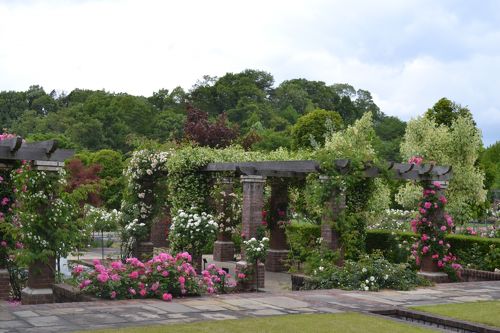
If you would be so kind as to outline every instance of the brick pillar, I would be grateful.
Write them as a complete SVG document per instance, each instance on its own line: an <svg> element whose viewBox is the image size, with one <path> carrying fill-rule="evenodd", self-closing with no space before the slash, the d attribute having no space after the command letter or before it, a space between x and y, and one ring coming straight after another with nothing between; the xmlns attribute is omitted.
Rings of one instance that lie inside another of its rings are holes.
<svg viewBox="0 0 500 333"><path fill-rule="evenodd" d="M245 239L249 239L257 236L257 230L262 220L262 212L264 204L263 199L264 192L263 194L266 178L262 176L254 175L250 175L248 176L241 176L241 180L243 188L242 219L242 232L245 236ZM241 254L242 260L238 262L236 266L239 271L244 271L248 265L252 265L255 263L247 263L245 260L245 254L243 249ZM264 280L264 276L265 266L259 262L258 273L262 278L259 277L259 288L263 288L265 283ZM243 289L248 290L249 286L255 281L255 276L252 276L248 282L244 284Z"/></svg>
<svg viewBox="0 0 500 333"><path fill-rule="evenodd" d="M245 262L241 261L236 263L236 271L241 272L248 271L250 270L252 272L250 276L247 280L242 283L238 283L238 289L244 291L250 291L254 290L257 284L256 275L254 270L255 264L248 264ZM258 274L258 288L265 288L265 271L266 269L264 264L259 262L257 274Z"/></svg>
<svg viewBox="0 0 500 333"><path fill-rule="evenodd" d="M257 228L261 225L262 217L262 212L264 204L263 199L263 192L266 179L263 176L251 175L249 176L241 176L241 180L243 187L242 219L242 232L245 236L245 239L249 239L257 236ZM242 253L242 259L244 259L244 253Z"/></svg>
<svg viewBox="0 0 500 333"><path fill-rule="evenodd" d="M214 244L213 253L213 260L222 262L227 261L234 261L234 244L232 241L231 232L223 232L219 230L217 235L217 239ZM235 200L228 195L233 192L233 178L223 178L221 181L222 186L222 190L225 194L224 198L224 202L220 202L216 204L217 213L223 212L227 210L227 205L230 205L232 200ZM225 224L224 218L222 221L218 221L219 224Z"/></svg>
<svg viewBox="0 0 500 333"><path fill-rule="evenodd" d="M344 250L341 245L339 232L335 230L334 226L340 215L346 206L345 195L340 189L333 189L331 196L324 204L324 211L322 217L321 232L321 236L323 240L323 244L329 249L336 251L338 250L340 256L337 263L340 267L343 265L344 255ZM325 181L328 176L320 176L320 181Z"/></svg>
<svg viewBox="0 0 500 333"><path fill-rule="evenodd" d="M289 252L289 248L286 237L284 225L280 224L280 221L287 221L288 219L287 213L288 205L288 182L284 180L276 178L271 183L271 191L270 206L268 214L273 221L271 221L270 244L270 248L267 255L265 266L268 271L279 272L285 271L288 269L285 265Z"/></svg>
<svg viewBox="0 0 500 333"><path fill-rule="evenodd" d="M0 268L0 301L8 299L10 294L10 278L8 270L5 268Z"/></svg>
<svg viewBox="0 0 500 333"><path fill-rule="evenodd" d="M168 236L168 232L171 222L171 216L169 207L166 207L163 213L159 218L154 221L151 230L151 234L150 239L153 244L153 247L164 248L168 247L169 245L167 238Z"/></svg>
<svg viewBox="0 0 500 333"><path fill-rule="evenodd" d="M29 265L27 287L22 290L21 297L22 304L34 304L53 303L54 301L52 286L55 282L55 257L50 257L47 262L38 261Z"/></svg>

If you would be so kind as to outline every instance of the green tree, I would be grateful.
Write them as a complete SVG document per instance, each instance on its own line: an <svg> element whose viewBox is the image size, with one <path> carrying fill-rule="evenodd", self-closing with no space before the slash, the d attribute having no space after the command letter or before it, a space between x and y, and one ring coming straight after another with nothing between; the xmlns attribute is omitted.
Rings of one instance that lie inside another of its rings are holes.
<svg viewBox="0 0 500 333"><path fill-rule="evenodd" d="M443 125L451 127L453 122L460 116L469 118L472 120L472 115L469 109L458 104L448 99L443 97L438 101L434 104L432 108L428 109L425 115L428 118L434 120L437 125Z"/></svg>
<svg viewBox="0 0 500 333"><path fill-rule="evenodd" d="M296 148L310 148L312 140L316 142L320 145L324 144L325 140L325 135L330 132L330 129L337 130L342 129L343 123L341 116L337 112L318 109L299 118L296 124L294 125L292 133L293 147Z"/></svg>
<svg viewBox="0 0 500 333"><path fill-rule="evenodd" d="M421 117L408 122L405 135L401 147L401 154L404 159L408 159L413 156L422 156L426 162L434 162L440 165L451 165L453 169L453 176L446 191L449 203L447 209L458 223L464 223L477 218L478 208L483 206L486 198L486 192L484 188L484 173L477 167L477 162L482 145L481 135L471 118L467 116L458 116L449 127L445 125L439 125L433 120L426 117ZM412 190L403 188L401 193L416 193ZM403 196L397 202L412 202ZM412 187L409 183L406 187Z"/></svg>

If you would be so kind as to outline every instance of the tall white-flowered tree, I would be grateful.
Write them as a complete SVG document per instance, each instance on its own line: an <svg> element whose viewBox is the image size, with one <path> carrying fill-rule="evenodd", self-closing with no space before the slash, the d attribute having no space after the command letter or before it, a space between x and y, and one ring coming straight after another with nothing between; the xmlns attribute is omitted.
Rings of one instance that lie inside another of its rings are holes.
<svg viewBox="0 0 500 333"><path fill-rule="evenodd" d="M486 199L486 191L484 187L484 173L478 168L476 164L482 144L481 133L470 117L458 116L449 127L445 125L439 125L433 120L426 117L421 117L409 121L401 147L401 156L408 160L415 156L421 157L427 163L433 163L453 166L453 172L454 176L450 182L447 190L448 204L447 208L449 212L455 219L459 223L467 222L474 218L474 212L476 207L484 203ZM402 205L408 207L414 207L422 192L421 186L413 183L407 183L399 192L396 199Z"/></svg>
<svg viewBox="0 0 500 333"><path fill-rule="evenodd" d="M124 173L127 181L127 185L121 209L123 214L122 221L123 230L122 237L126 244L125 255L129 254L135 244L142 241L149 241L151 227L154 219L162 209L166 202L166 176L168 172L166 162L171 153L170 151L157 151L153 149L143 149L134 152Z"/></svg>

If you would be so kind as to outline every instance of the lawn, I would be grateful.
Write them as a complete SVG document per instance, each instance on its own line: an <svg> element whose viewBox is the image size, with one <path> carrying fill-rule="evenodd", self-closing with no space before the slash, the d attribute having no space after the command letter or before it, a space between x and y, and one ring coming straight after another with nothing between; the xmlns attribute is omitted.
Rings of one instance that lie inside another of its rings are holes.
<svg viewBox="0 0 500 333"><path fill-rule="evenodd" d="M500 327L500 301L483 301L479 302L472 302L456 304L445 304L430 306L424 306L412 307L412 309L449 317L472 322L480 323L496 327Z"/></svg>
<svg viewBox="0 0 500 333"><path fill-rule="evenodd" d="M246 333L251 332L284 332L291 333L296 332L300 333L309 332L340 332L344 333L355 332L388 332L395 333L432 332L427 329L408 325L390 320L357 313L341 313L339 314L312 314L288 315L271 317L249 318L237 320L209 321L185 324L176 324L160 326L155 326L135 327L115 329L91 331L95 333L99 332L104 333L119 333L117 332L130 333L134 332L141 333L149 333L172 332L181 333L185 332L236 333L242 332Z"/></svg>

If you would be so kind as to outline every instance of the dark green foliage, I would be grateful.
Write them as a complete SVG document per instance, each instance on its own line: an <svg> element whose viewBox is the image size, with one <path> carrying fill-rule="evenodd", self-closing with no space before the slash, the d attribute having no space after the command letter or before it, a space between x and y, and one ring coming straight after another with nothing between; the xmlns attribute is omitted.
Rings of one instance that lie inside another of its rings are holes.
<svg viewBox="0 0 500 333"><path fill-rule="evenodd" d="M399 152L400 145L406 129L406 123L395 117L389 116L385 116L374 122L374 127L377 137L374 141L374 147L381 158L390 161L400 162L401 158Z"/></svg>
<svg viewBox="0 0 500 333"><path fill-rule="evenodd" d="M337 112L318 109L299 118L293 128L292 136L293 138L293 146L296 148L312 148L311 141L314 141L320 145L323 145L325 141L325 134L332 130L338 130L342 128L343 124L342 118L340 116Z"/></svg>
<svg viewBox="0 0 500 333"><path fill-rule="evenodd" d="M249 132L256 131L261 140L245 147L265 151L280 147L291 148L291 132L299 117L318 109L339 112L343 124L350 124L361 117L364 112L371 111L376 122L384 118L368 91L358 90L347 84L335 84L329 87L325 82L296 79L285 81L275 88L273 75L264 71L249 69L238 73L228 73L219 78L206 76L187 93L179 86L172 90L160 89L148 97L137 96L121 93L112 93L101 90L75 89L68 94L46 93L41 86L34 85L25 91L0 91L0 126L16 134L38 140L56 138L61 141L61 147L88 150L112 149L125 153L134 148L133 141L155 140L161 143L172 140L179 142L184 136L184 124L186 120L186 106L188 102L207 113L209 121L214 121L222 112L227 114L230 128L239 128L240 143ZM383 157L390 159L397 155L399 136L389 139L383 138L377 148ZM323 140L322 131L314 135L320 144ZM308 136L304 142L310 143Z"/></svg>
<svg viewBox="0 0 500 333"><path fill-rule="evenodd" d="M485 188L491 190L496 189L500 189L500 141L498 141L492 145L484 150L481 154L479 160L480 167L484 170L485 174Z"/></svg>
<svg viewBox="0 0 500 333"><path fill-rule="evenodd" d="M399 263L408 262L410 253L410 246L414 244L417 238L417 234L406 232L394 232L387 230L368 230L366 237L366 253L372 253L377 250L382 253L385 258L394 263Z"/></svg>
<svg viewBox="0 0 500 333"><path fill-rule="evenodd" d="M455 103L448 99L443 97L439 101L434 104L432 108L428 109L425 115L427 117L434 120L438 125L444 125L451 128L452 123L460 116L468 117L472 119L472 115L469 109L460 105Z"/></svg>
<svg viewBox="0 0 500 333"><path fill-rule="evenodd" d="M304 223L298 224L292 223L286 227L286 231L287 239L289 243L290 247L290 258L295 262L305 262L310 254L311 249L312 249L318 245L317 239L321 237L321 233L320 226L312 224Z"/></svg>

